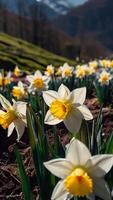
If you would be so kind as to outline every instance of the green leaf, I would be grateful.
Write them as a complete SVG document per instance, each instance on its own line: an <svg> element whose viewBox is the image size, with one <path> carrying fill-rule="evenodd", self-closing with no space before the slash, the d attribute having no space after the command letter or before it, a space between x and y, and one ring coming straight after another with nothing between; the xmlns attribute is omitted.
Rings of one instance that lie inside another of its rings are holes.
<svg viewBox="0 0 113 200"><path fill-rule="evenodd" d="M24 197L25 200L33 200L32 190L31 189L29 179L26 173L22 160L21 156L18 149L16 145L15 146L14 150L15 152L16 158L19 170L20 177L22 186L22 190Z"/></svg>
<svg viewBox="0 0 113 200"><path fill-rule="evenodd" d="M113 132L112 132L105 144L106 148L105 147L105 152L103 153L108 154L113 154Z"/></svg>

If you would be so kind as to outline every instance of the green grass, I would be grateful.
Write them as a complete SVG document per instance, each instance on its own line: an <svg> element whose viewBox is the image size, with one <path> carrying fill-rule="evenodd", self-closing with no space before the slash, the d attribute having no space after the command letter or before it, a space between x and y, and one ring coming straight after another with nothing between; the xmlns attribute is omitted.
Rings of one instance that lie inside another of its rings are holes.
<svg viewBox="0 0 113 200"><path fill-rule="evenodd" d="M74 61L72 61L66 58L58 56L35 45L32 44L25 41L8 35L0 32L0 68L5 68L5 64L6 62L8 67L9 65L9 67L17 65L25 70L29 70L30 71L38 69L44 69L47 65L51 64L55 66L59 66L63 64L64 62L68 62L70 64L75 64Z"/></svg>

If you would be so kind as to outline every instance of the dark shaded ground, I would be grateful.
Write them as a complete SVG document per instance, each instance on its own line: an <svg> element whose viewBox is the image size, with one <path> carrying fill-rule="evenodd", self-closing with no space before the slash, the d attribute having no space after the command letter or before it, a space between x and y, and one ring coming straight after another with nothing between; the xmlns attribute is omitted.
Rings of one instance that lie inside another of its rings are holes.
<svg viewBox="0 0 113 200"><path fill-rule="evenodd" d="M20 178L19 180L19 175L16 163L15 162L15 158L13 148L13 144L15 143L16 139L16 133L15 133L9 138L8 139L6 133L1 127L0 130L0 137L1 135L0 144L0 200L23 200L21 185ZM36 200L38 200L38 188L36 188L35 183L35 175L32 158L30 148L28 144L28 140L27 131L22 140L18 143L18 147L23 157L24 162L26 170L30 180L32 189ZM102 109L104 126L103 127L103 131L106 135L106 136L110 134L112 132L113 128L113 109L111 108L106 107ZM93 99L86 100L86 103L89 108L92 112L92 113L95 119L96 118L98 113L99 113L100 107L96 98L91 98ZM69 142L69 138L65 131L62 127L59 131L59 135L61 139L61 141L63 145ZM50 130L48 132L50 141L52 142L52 138Z"/></svg>

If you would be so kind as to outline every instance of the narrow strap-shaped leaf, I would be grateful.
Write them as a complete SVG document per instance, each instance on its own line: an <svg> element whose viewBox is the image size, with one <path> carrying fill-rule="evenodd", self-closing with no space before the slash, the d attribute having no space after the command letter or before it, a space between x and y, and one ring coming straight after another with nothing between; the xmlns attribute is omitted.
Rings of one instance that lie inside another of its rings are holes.
<svg viewBox="0 0 113 200"><path fill-rule="evenodd" d="M15 152L16 158L19 170L20 177L22 186L22 190L24 197L25 200L33 200L33 197L30 185L29 179L26 173L22 160L21 156L18 149L16 145L15 146L14 150Z"/></svg>

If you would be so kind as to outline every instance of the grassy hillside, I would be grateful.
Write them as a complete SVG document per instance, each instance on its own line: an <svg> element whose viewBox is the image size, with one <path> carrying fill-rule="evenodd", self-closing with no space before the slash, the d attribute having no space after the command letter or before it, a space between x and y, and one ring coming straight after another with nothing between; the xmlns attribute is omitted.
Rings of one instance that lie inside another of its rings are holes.
<svg viewBox="0 0 113 200"><path fill-rule="evenodd" d="M32 44L17 38L15 38L6 34L2 33L0 33L0 68L6 68L10 67L10 69L17 65L22 68L26 70L30 70L43 69L49 64L53 64L54 66L58 66L64 63L64 62L68 62L70 64L74 64L74 62L65 58L58 56L43 49Z"/></svg>

